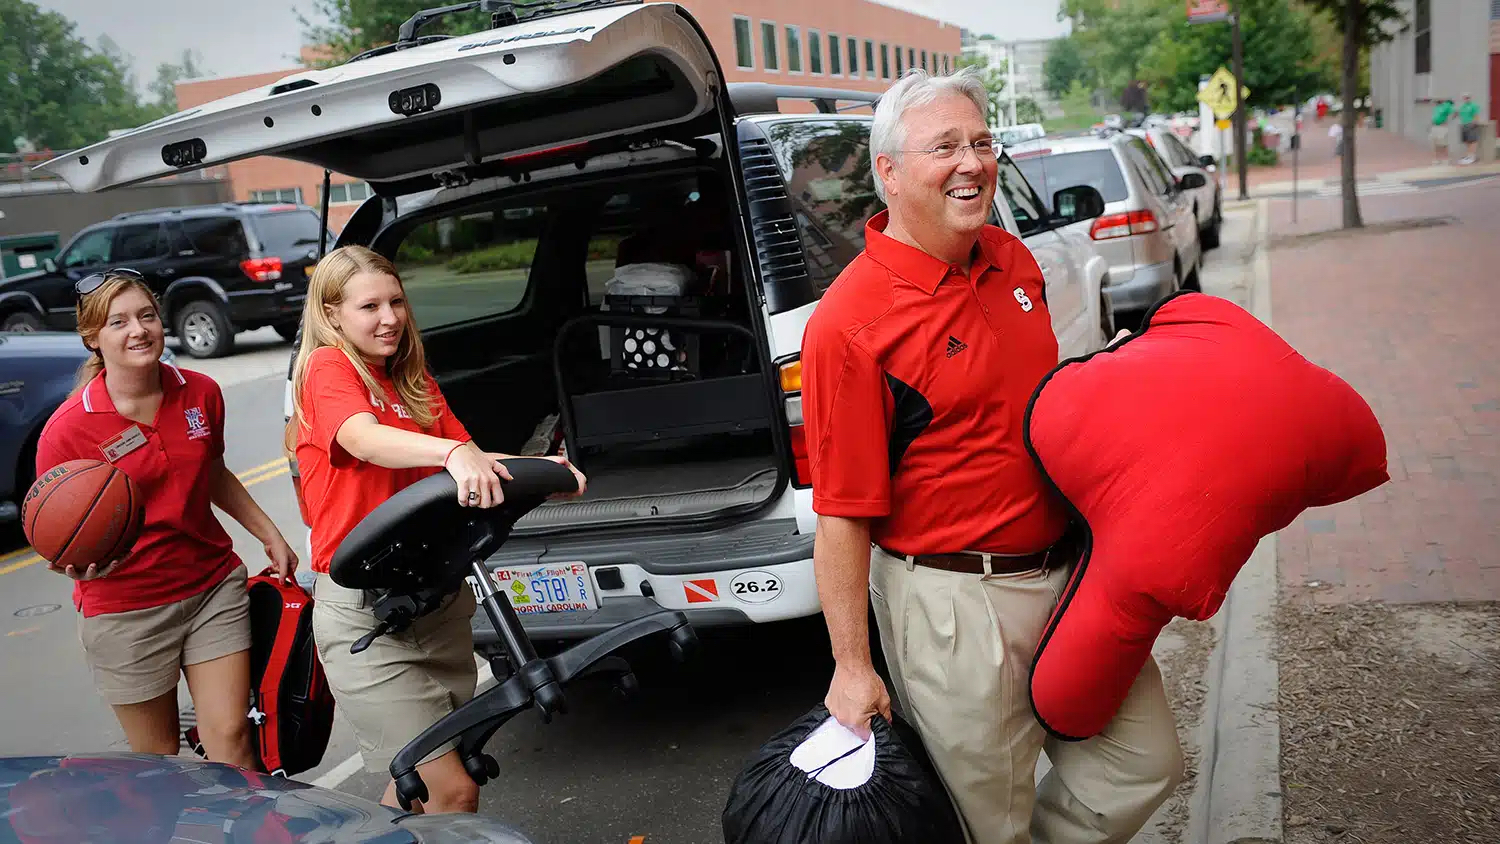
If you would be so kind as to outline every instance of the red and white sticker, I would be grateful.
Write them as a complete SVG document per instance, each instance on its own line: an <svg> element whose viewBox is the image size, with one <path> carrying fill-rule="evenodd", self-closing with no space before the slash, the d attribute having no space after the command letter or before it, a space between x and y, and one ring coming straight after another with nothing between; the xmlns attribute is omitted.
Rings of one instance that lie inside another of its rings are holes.
<svg viewBox="0 0 1500 844"><path fill-rule="evenodd" d="M720 600L716 581L712 579L704 579L700 580L690 580L684 581L684 588L687 603L699 603L716 602Z"/></svg>

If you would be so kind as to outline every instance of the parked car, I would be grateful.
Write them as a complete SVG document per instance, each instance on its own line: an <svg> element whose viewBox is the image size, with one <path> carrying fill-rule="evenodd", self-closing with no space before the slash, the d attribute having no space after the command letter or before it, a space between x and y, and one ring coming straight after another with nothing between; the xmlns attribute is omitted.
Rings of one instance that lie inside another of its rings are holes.
<svg viewBox="0 0 1500 844"><path fill-rule="evenodd" d="M335 790L193 758L119 752L110 753L0 758L0 832L0 839L18 842L141 842L199 841L248 842L345 842L349 844L454 844L476 842L495 844L529 844L533 840L503 821L475 814L411 814Z"/></svg>
<svg viewBox="0 0 1500 844"><path fill-rule="evenodd" d="M1003 146L1009 148L1030 141L1034 141L1045 137L1046 131L1041 123L1027 123L992 130L996 139L1000 141Z"/></svg>
<svg viewBox="0 0 1500 844"><path fill-rule="evenodd" d="M517 23L478 34L399 43L332 69L301 71L266 88L198 106L194 114L129 132L45 165L80 190L97 190L160 176L163 156L194 168L259 154L285 155L370 182L376 194L350 218L335 245L362 244L392 258L400 269L432 370L455 413L484 447L520 455L564 451L589 475L589 492L580 500L549 502L525 515L488 565L534 640L576 640L661 609L684 610L694 626L745 625L813 615L821 610L811 563L815 521L802 419L800 350L803 329L824 290L863 248L864 222L879 209L869 162L870 120L838 105L871 105L877 95L750 83L722 86L723 68L697 22L676 4L621 3L534 13ZM1005 156L991 221L1024 238L1044 272L1049 304L1064 356L1086 354L1104 343L1099 290L1107 265L1086 240L1065 229L1102 210L1104 200L1087 187L1064 194L1071 216L1053 215L1013 162ZM482 613L474 631L480 652L494 658L501 647ZM779 99L811 100L815 114L781 114ZM109 171L81 164L80 155L119 162Z"/></svg>
<svg viewBox="0 0 1500 844"><path fill-rule="evenodd" d="M115 267L128 267L142 273L162 303L164 323L189 355L199 358L221 357L233 351L235 333L270 325L289 341L294 338L310 271L316 262L321 220L311 207L294 204L227 203L122 213L78 232L56 258L45 259L43 270L10 277L0 284L0 331L72 330L75 324L73 283L85 275Z"/></svg>
<svg viewBox="0 0 1500 844"><path fill-rule="evenodd" d="M1042 147L1016 152L1016 163L1029 181L1050 197L1071 186L1090 185L1102 195L1106 203L1104 214L1090 220L1072 224L1072 229L1086 234L1110 266L1104 294L1110 311L1122 327L1132 327L1151 305L1180 288L1198 289L1202 250L1189 191L1203 187L1203 176L1192 172L1178 179L1143 139L1121 131L1099 138L1054 139Z"/></svg>
<svg viewBox="0 0 1500 844"><path fill-rule="evenodd" d="M43 426L72 390L80 366L89 355L77 333L45 332L0 333L0 524L18 519L20 501L35 479L35 450ZM163 363L174 364L177 357L167 348L162 357Z"/></svg>
<svg viewBox="0 0 1500 844"><path fill-rule="evenodd" d="M1191 200L1204 250L1219 247L1222 222L1221 199L1222 191L1212 154L1197 155L1193 153L1170 126L1162 124L1128 132L1146 140L1171 171L1179 180L1191 173L1202 175L1204 182L1201 187L1184 190Z"/></svg>

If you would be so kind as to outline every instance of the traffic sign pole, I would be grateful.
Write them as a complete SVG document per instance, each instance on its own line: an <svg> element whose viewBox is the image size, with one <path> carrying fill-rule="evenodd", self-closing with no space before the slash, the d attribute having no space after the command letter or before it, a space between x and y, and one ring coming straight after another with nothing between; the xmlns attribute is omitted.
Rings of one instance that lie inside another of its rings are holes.
<svg viewBox="0 0 1500 844"><path fill-rule="evenodd" d="M1236 157L1239 185L1239 200L1248 199L1247 186L1247 175L1246 114L1245 97L1239 94L1243 89L1243 68L1242 45L1240 22L1240 7L1242 3L1236 3L1231 15L1232 29L1232 50L1236 96L1236 108L1233 116L1234 124Z"/></svg>

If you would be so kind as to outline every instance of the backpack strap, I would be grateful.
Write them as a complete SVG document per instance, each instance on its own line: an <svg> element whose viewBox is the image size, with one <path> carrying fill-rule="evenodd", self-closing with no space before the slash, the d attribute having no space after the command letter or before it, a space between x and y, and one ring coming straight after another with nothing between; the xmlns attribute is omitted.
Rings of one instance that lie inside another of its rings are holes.
<svg viewBox="0 0 1500 844"><path fill-rule="evenodd" d="M310 610L313 598L293 582L283 586L273 576L267 580L280 591L283 603L273 648L269 656L257 696L261 711L251 710L250 718L257 723L260 733L261 756L268 773L283 776L279 742L279 721L278 717L280 685L287 668L296 632L304 612ZM292 601L299 601L302 606L295 607L287 606Z"/></svg>

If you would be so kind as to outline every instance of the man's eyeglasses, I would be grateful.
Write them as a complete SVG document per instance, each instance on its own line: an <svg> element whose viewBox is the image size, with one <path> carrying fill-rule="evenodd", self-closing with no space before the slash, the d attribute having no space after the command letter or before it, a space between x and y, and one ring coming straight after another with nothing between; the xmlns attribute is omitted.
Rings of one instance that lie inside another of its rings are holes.
<svg viewBox="0 0 1500 844"><path fill-rule="evenodd" d="M123 276L139 280L144 280L144 276L137 271L126 268L114 268L104 272L94 273L87 276L75 283L75 293L81 298L97 290L104 282L108 278L112 276Z"/></svg>
<svg viewBox="0 0 1500 844"><path fill-rule="evenodd" d="M987 158L998 158L1001 145L993 139L984 139L965 145L961 145L951 142L943 143L929 149L907 150L902 150L903 153L922 154L927 154L939 161L951 160L960 155L967 150L972 149L980 160Z"/></svg>

